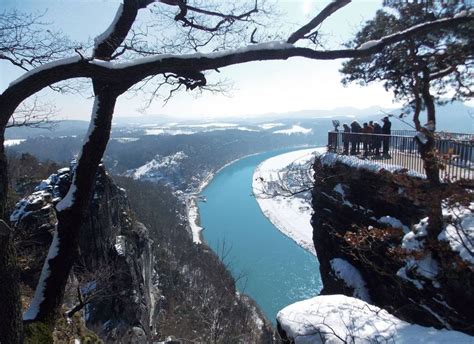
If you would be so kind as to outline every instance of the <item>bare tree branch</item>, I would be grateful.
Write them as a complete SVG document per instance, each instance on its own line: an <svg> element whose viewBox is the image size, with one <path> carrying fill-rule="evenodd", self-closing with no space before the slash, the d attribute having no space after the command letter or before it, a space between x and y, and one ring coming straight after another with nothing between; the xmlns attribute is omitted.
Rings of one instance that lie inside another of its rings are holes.
<svg viewBox="0 0 474 344"><path fill-rule="evenodd" d="M324 50L314 50L309 48L297 47L287 43L277 42L262 43L235 50L204 54L172 55L161 55L137 60L133 63L114 63L90 59L84 60L78 56L42 66L35 73L27 74L11 84L0 97L0 104L4 110L0 115L0 123L6 123L16 107L25 99L43 88L63 80L80 77L86 77L105 82L120 83L123 87L128 88L148 76L166 73L183 73L218 69L222 67L254 61L263 60L279 60L297 56L311 59L326 60L368 56L381 50L391 44L430 30L451 27L474 20L473 16L458 17L436 20L415 26L400 32L383 37L369 46L356 49Z"/></svg>
<svg viewBox="0 0 474 344"><path fill-rule="evenodd" d="M16 66L26 70L56 59L66 56L71 53L76 43L72 42L68 39L59 31L54 31L47 29L49 23L44 22L42 19L45 13L27 14L14 10L6 11L0 12L0 60L5 60Z"/></svg>
<svg viewBox="0 0 474 344"><path fill-rule="evenodd" d="M24 127L48 129L53 129L56 125L56 123L52 121L52 117L57 113L57 110L53 104L45 103L41 103L38 97L36 95L31 101L27 100L20 105L11 117L5 128L18 127Z"/></svg>
<svg viewBox="0 0 474 344"><path fill-rule="evenodd" d="M302 27L296 31L288 38L287 42L292 44L303 38L313 30L319 26L325 19L341 8L345 6L351 2L351 0L336 0L327 5L322 11L307 24Z"/></svg>

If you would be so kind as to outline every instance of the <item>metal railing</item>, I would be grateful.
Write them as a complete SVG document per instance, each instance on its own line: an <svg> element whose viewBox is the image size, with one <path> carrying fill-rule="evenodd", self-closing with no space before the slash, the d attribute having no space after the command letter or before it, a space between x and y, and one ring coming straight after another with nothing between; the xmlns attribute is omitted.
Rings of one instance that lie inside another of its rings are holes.
<svg viewBox="0 0 474 344"><path fill-rule="evenodd" d="M443 140L468 141L474 141L474 134L461 133L449 132L440 131L435 133L435 137L438 139ZM408 136L413 137L417 134L417 130L391 130L391 135L398 136Z"/></svg>
<svg viewBox="0 0 474 344"><path fill-rule="evenodd" d="M424 175L425 171L419 150L418 144L415 138L416 131L397 131L393 130L391 135L377 134L349 133L338 131L330 131L328 134L328 151L334 152L340 154L356 156L361 159L371 159L382 165L398 165L418 172ZM474 179L474 135L468 134L452 133L449 139L443 132L441 136L436 133L435 145L439 161L442 167L440 171L440 177L444 180ZM468 140L463 140L462 138L471 138ZM456 137L462 139L454 139L451 137Z"/></svg>

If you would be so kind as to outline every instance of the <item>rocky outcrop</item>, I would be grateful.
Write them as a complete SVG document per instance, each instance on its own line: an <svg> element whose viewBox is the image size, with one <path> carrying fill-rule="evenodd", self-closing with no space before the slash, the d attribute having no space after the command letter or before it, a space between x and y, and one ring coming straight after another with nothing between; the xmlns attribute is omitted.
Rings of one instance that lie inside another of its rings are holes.
<svg viewBox="0 0 474 344"><path fill-rule="evenodd" d="M96 177L94 194L88 212L87 218L81 230L79 261L74 268L74 273L71 279L69 296L65 308L83 310L87 327L91 329L107 342L146 342L151 336L154 313L153 306L157 291L154 285L154 259L148 230L144 225L135 220L129 206L126 193L116 185L101 166ZM22 281L31 288L35 288L47 250L50 244L56 221L55 205L67 192L71 179L71 171L68 167L52 175L41 183L33 194L18 203L10 219L16 230L16 235L21 247Z"/></svg>
<svg viewBox="0 0 474 344"><path fill-rule="evenodd" d="M343 294L356 297L385 309L401 319L426 326L453 329L473 335L472 308L474 304L474 266L465 260L445 241L440 240L438 247L425 247L427 214L432 191L427 181L409 175L406 170L389 171L379 168L363 168L323 156L314 163L315 185L313 192L313 239L320 265L320 271L324 286L321 294ZM472 195L467 192L467 209Z"/></svg>

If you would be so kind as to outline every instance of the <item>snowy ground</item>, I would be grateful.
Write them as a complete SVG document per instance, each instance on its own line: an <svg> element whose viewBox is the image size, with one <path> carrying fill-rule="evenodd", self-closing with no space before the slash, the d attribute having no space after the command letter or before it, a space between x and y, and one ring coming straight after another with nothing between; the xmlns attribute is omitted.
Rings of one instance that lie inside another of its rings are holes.
<svg viewBox="0 0 474 344"><path fill-rule="evenodd" d="M305 128L298 125L293 125L291 128L287 129L278 130L273 132L275 134L284 134L288 135L297 134L308 134L312 132L312 129L310 128Z"/></svg>
<svg viewBox="0 0 474 344"><path fill-rule="evenodd" d="M198 209L197 202L195 197L190 197L187 201L187 210L189 225L191 229L194 244L201 244L202 242L201 237L201 233L203 229L200 225L200 221Z"/></svg>
<svg viewBox="0 0 474 344"><path fill-rule="evenodd" d="M298 191L308 186L308 181L312 184L311 175L311 170L307 170L311 163L314 157L314 153L319 154L324 153L327 148L313 148L290 152L270 158L259 165L255 171L253 177L253 192L262 211L267 218L283 233L292 239L299 245L311 253L316 255L312 239L312 227L310 223L312 211L310 196L309 191L292 196L289 195L293 192ZM297 175L301 178L287 179L287 172L298 171ZM282 183L288 183L288 179L292 181L281 189ZM306 185L297 185L305 182L303 178L307 178Z"/></svg>
<svg viewBox="0 0 474 344"><path fill-rule="evenodd" d="M4 146L7 147L17 145L25 141L27 139L8 139L4 141Z"/></svg>
<svg viewBox="0 0 474 344"><path fill-rule="evenodd" d="M283 330L298 344L335 343L434 343L447 343L466 344L474 342L473 337L457 331L439 330L408 323L397 318L384 310L360 300L342 295L331 295L327 296L320 296L292 304L279 312L277 318Z"/></svg>

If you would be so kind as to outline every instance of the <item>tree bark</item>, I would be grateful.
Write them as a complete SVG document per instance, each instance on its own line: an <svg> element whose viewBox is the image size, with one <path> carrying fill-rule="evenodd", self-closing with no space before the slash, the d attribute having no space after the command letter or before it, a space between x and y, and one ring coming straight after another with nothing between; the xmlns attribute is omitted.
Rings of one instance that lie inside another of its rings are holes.
<svg viewBox="0 0 474 344"><path fill-rule="evenodd" d="M417 49L415 44L413 40L409 40L410 53L409 58L410 56L410 61L412 72L412 80L409 82L412 88L412 92L414 96L414 102L415 102L414 106L413 123L414 121L416 131L421 131L421 124L419 118L421 112L422 106L422 101L420 95L420 84L419 67L420 61L418 61L416 54Z"/></svg>
<svg viewBox="0 0 474 344"><path fill-rule="evenodd" d="M421 90L427 113L427 124L430 126L428 130L424 128L425 134L429 140L421 148L421 156L423 160L427 178L432 188L430 191L432 203L429 208L429 222L427 228L428 237L427 240L429 245L434 248L438 242L438 236L441 232L443 224L442 209L442 201L438 159L435 145L434 134L436 129L435 106L433 97L430 92L430 73L428 68L424 67L422 71L422 90Z"/></svg>
<svg viewBox="0 0 474 344"><path fill-rule="evenodd" d="M8 217L6 213L7 200L8 192L8 164L4 146L4 139L5 127L2 126L0 134L0 219L2 219L8 223L9 222Z"/></svg>
<svg viewBox="0 0 474 344"><path fill-rule="evenodd" d="M52 331L62 305L67 281L73 265L77 258L78 254L80 231L87 208L90 203L94 182L98 167L106 148L110 135L113 114L117 97L127 89L125 80L121 81L121 86L114 88L115 83L93 80L93 86L95 98L90 125L78 161L70 188L67 194L56 207L58 220L56 232L57 238L57 252L46 258L43 269L49 271L44 280L39 280L35 294L39 306L35 309L31 309L26 313L28 321L45 323ZM108 60L124 39L135 19L139 9L144 7L151 2L147 0L134 1L130 0L125 0L118 10L119 17L110 33L106 36L101 38L94 50L93 57L103 60ZM54 240L50 248L50 253L55 251ZM34 299L31 304L36 307Z"/></svg>
<svg viewBox="0 0 474 344"><path fill-rule="evenodd" d="M436 129L435 106L433 97L430 92L429 70L426 66L423 70L423 74L421 92L423 100L424 101L427 113L427 123L430 128L428 129L424 129L424 133L427 138L427 142L421 145L420 153L423 160L427 178L433 186L438 186L440 183L438 161L435 146L434 133Z"/></svg>
<svg viewBox="0 0 474 344"><path fill-rule="evenodd" d="M5 127L1 127L3 128L0 134L0 304L2 308L0 312L0 343L4 344L11 343L21 343L23 334L19 280L19 273L16 261L16 253L13 242L12 232L7 224L9 221L6 207L8 194L8 168L7 159L4 146L4 139Z"/></svg>
<svg viewBox="0 0 474 344"><path fill-rule="evenodd" d="M95 86L99 92L96 96L93 113L93 118L90 125L89 133L83 146L81 154L77 164L73 179L69 192L57 206L58 214L57 234L59 242L56 255L52 258L45 261L45 265L49 270L49 274L44 281L39 281L35 297L43 297L36 313L33 309L26 321L40 321L47 324L52 330L62 304L65 288L69 274L77 256L80 230L87 207L90 201L96 172L106 147L110 135L111 123L116 100L120 92L106 85Z"/></svg>
<svg viewBox="0 0 474 344"><path fill-rule="evenodd" d="M16 262L16 255L13 243L11 230L7 224L2 220L0 220L0 303L1 307L0 316L0 343L5 344L14 344L23 342L22 337L23 332L21 310L19 280L19 271Z"/></svg>

